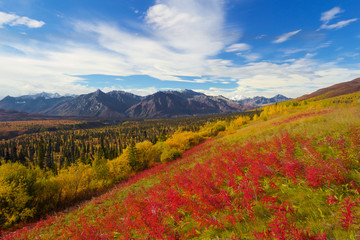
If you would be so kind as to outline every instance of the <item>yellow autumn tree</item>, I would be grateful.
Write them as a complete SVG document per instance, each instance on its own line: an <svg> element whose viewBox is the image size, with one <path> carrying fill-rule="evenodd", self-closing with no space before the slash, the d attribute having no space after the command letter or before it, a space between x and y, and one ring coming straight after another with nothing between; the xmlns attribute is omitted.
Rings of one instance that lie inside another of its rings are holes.
<svg viewBox="0 0 360 240"><path fill-rule="evenodd" d="M176 131L168 140L167 138L166 143L172 148L176 148L182 152L189 149L194 146L195 146L200 143L203 139L203 137L198 133L196 133L188 131L182 131L184 132Z"/></svg>
<svg viewBox="0 0 360 240"><path fill-rule="evenodd" d="M2 226L7 227L12 225L20 221L24 221L34 216L36 212L35 208L31 206L32 201L33 197L29 194L34 190L32 188L33 184L36 180L32 170L28 169L24 166L18 163L8 163L0 166L0 221Z"/></svg>
<svg viewBox="0 0 360 240"><path fill-rule="evenodd" d="M152 147L153 145L151 142L146 140L146 141L138 143L135 146L137 152L137 156L139 164L138 168L141 170L147 169L150 165L150 163L154 162L155 157L154 155L155 153Z"/></svg>

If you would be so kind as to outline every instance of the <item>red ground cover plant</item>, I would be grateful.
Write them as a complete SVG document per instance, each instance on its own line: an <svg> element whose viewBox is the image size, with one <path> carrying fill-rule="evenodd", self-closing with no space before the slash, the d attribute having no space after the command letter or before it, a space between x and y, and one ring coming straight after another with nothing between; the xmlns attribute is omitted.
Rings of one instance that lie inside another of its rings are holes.
<svg viewBox="0 0 360 240"><path fill-rule="evenodd" d="M281 181L285 180L294 185L301 184L315 191L324 187L329 188L347 183L351 189L359 193L359 186L348 178L348 173L356 162L353 152L359 149L360 130L356 129L350 133L348 137L335 137L329 136L321 140L300 135L294 136L284 132L267 140L254 138L244 143L231 146L219 145L214 149L210 143L202 144L185 153L183 160L145 171L126 183L130 184L154 175L158 175L158 182L147 188L140 188L135 192L116 198L115 193L103 196L97 205L94 200L85 214L72 215L70 220L58 220L54 216L30 228L26 228L4 236L4 239L17 239L36 238L36 234L43 234L36 230L52 224L51 230L53 235L60 239L187 239L200 236L213 237L225 232L235 239L245 234L249 237L260 239L326 239L326 233L311 231L297 223L297 210L292 203L278 197L281 193ZM339 223L348 231L358 220L354 213L360 199L347 198L340 202L331 194L323 203L327 206L339 206ZM214 154L210 160L197 162L191 167L185 167L204 154ZM326 148L336 153L331 156L327 154ZM258 221L262 221L260 228L256 226ZM244 227L251 225L255 228ZM220 149L225 149L222 153Z"/></svg>
<svg viewBox="0 0 360 240"><path fill-rule="evenodd" d="M323 111L318 111L306 113L302 113L294 116L292 117L290 117L283 121L277 122L274 123L274 126L276 126L291 122L296 120L309 117L314 116L325 114L330 112L330 110L321 110Z"/></svg>

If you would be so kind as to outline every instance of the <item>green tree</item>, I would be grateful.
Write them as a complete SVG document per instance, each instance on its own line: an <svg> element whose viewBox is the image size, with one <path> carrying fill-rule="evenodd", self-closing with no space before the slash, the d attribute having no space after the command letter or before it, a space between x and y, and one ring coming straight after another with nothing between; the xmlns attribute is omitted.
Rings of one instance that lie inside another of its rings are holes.
<svg viewBox="0 0 360 240"><path fill-rule="evenodd" d="M105 180L108 178L109 172L109 168L107 165L107 161L104 156L97 156L94 161L93 164L93 170L94 168L96 178L101 180Z"/></svg>
<svg viewBox="0 0 360 240"><path fill-rule="evenodd" d="M38 144L38 153L37 157L38 159L37 163L38 165L41 169L44 169L45 165L45 151L44 142L43 138L41 138Z"/></svg>
<svg viewBox="0 0 360 240"><path fill-rule="evenodd" d="M140 166L139 167L140 163L138 159L137 149L136 149L134 141L131 141L130 145L128 147L128 159L127 159L130 166L132 170L137 171L138 171Z"/></svg>

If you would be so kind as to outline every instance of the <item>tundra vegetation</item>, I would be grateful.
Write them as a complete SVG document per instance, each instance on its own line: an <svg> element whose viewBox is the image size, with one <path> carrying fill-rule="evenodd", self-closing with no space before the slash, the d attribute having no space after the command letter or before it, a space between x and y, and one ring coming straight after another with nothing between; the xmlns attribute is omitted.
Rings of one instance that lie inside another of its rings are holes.
<svg viewBox="0 0 360 240"><path fill-rule="evenodd" d="M4 228L28 219L41 211L46 212L65 202L72 202L75 198L120 182L111 190L70 210L49 216L38 222L24 226L13 232L3 232L3 239L218 239L358 239L360 232L360 92L326 99L311 99L304 101L289 101L265 107L260 114L244 115L228 120L215 121L204 125L195 130L178 130L155 142L147 140L137 142L131 141L119 156L110 160L100 151L91 163L77 161L56 172L39 167L29 167L19 163L5 163L0 166L0 188L1 220ZM46 159L46 153L38 156Z"/></svg>
<svg viewBox="0 0 360 240"><path fill-rule="evenodd" d="M225 123L237 118L239 114L202 116L187 118L123 121L114 125L105 125L106 121L100 122L90 122L67 120L28 121L10 122L1 122L0 127L4 131L18 131L18 137L0 141L0 180L2 184L0 188L0 225L3 230L36 218L44 217L51 212L65 208L103 192L115 184L128 178L139 172L162 163L171 161L181 156L182 152L196 145L205 139L216 135L219 130L211 127L214 121L218 127L218 121ZM250 116L255 113L242 113ZM200 134L199 129L206 129ZM8 133L2 136L7 137ZM31 132L26 134L21 133Z"/></svg>

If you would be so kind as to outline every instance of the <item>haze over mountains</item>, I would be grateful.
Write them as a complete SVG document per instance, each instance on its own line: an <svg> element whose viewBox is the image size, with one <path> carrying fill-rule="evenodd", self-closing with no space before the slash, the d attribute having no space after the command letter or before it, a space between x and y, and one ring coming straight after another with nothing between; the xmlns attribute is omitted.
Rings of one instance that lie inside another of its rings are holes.
<svg viewBox="0 0 360 240"><path fill-rule="evenodd" d="M188 116L206 114L213 114L237 112L256 108L268 104L282 101L290 99L280 95L271 98L257 97L234 101L221 96L208 96L204 94L190 90L174 91L161 91L145 97L138 96L124 91L112 91L107 93L97 90L96 92L75 96L61 96L57 94L42 93L34 95L29 95L17 97L8 96L0 101L0 109L13 110L29 113L40 114L52 116L66 116L89 117L112 118L126 117L141 118L162 118Z"/></svg>

